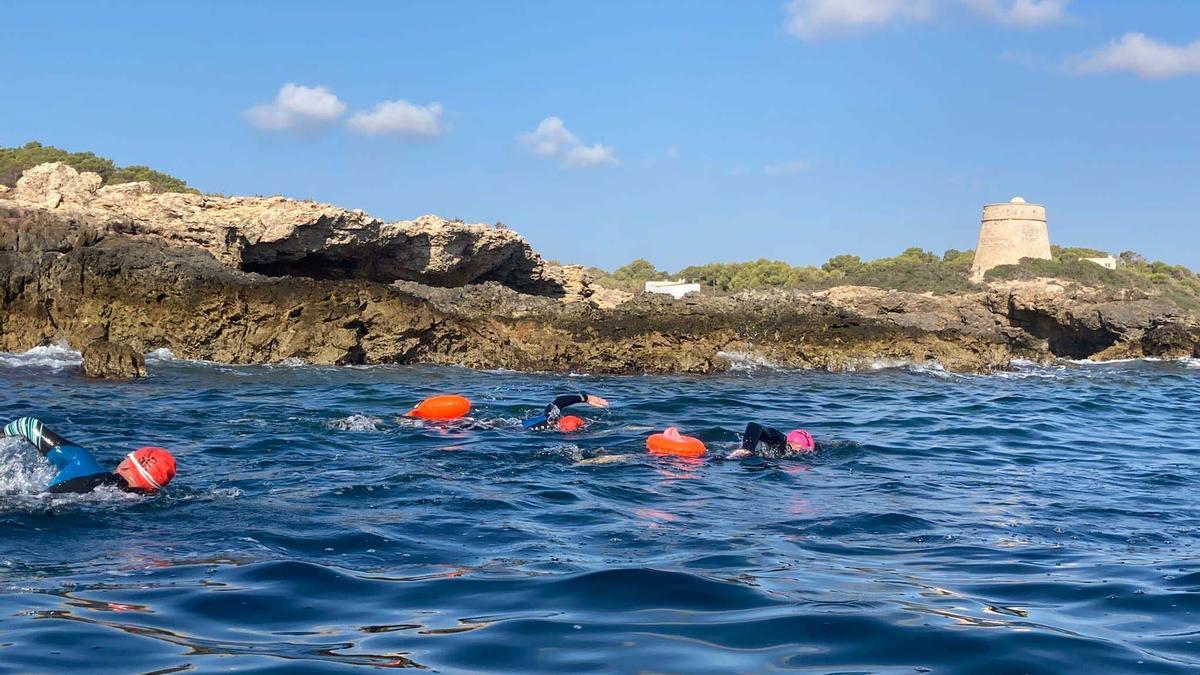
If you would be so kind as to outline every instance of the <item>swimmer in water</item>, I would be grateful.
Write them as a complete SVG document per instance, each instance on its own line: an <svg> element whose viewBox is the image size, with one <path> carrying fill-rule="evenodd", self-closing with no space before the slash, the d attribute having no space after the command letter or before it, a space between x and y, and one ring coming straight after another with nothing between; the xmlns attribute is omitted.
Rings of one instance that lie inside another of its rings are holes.
<svg viewBox="0 0 1200 675"><path fill-rule="evenodd" d="M522 426L526 429L545 429L555 426L562 426L559 421L565 421L561 410L576 404L585 404L606 409L609 405L606 400L600 397L582 392L577 394L563 394L558 396L544 408L543 414L525 421ZM571 431L578 429L583 420L574 419L578 422L563 430Z"/></svg>
<svg viewBox="0 0 1200 675"><path fill-rule="evenodd" d="M785 434L777 429L752 422L746 426L741 447L728 455L726 459L741 459L753 456L772 458L792 457L814 452L816 448L814 440L809 432L798 428Z"/></svg>
<svg viewBox="0 0 1200 675"><path fill-rule="evenodd" d="M113 471L105 471L88 450L61 437L34 418L23 416L4 427L0 437L21 437L37 448L59 471L48 486L49 493L86 493L102 486L112 486L127 492L151 494L166 486L174 478L176 467L174 458L167 450L157 447L144 447L130 452Z"/></svg>

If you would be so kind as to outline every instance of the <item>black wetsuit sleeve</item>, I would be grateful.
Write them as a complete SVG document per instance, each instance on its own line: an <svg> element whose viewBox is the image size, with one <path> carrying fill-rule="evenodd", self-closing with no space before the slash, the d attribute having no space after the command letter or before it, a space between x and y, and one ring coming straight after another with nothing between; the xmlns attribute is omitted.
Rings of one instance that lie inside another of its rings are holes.
<svg viewBox="0 0 1200 675"><path fill-rule="evenodd" d="M544 413L547 418L553 418L561 415L561 410L573 405L586 402L588 398L588 394L585 391L577 394L563 394L558 396L544 409Z"/></svg>
<svg viewBox="0 0 1200 675"><path fill-rule="evenodd" d="M759 456L776 457L781 456L786 453L787 444L785 434L777 429L761 425L755 422L747 423L741 448Z"/></svg>
<svg viewBox="0 0 1200 675"><path fill-rule="evenodd" d="M17 437L22 438L37 448L41 454L46 455L55 448L69 444L67 440L55 433L38 420L31 417L24 417L13 421L3 428L3 437Z"/></svg>
<svg viewBox="0 0 1200 675"><path fill-rule="evenodd" d="M76 477L53 485L49 488L49 492L54 494L73 493L85 494L101 486L110 486L131 492L139 492L130 488L124 480L118 474L106 472Z"/></svg>

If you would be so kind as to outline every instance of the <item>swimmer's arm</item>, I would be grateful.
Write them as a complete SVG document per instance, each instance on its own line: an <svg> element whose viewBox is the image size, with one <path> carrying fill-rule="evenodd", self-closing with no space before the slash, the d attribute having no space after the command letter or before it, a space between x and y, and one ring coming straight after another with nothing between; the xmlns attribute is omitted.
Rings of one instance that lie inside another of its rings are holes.
<svg viewBox="0 0 1200 675"><path fill-rule="evenodd" d="M608 402L604 399L598 396L587 394L585 391L577 394L569 394L559 395L547 408L554 407L561 409L574 405L583 403L594 406L603 408L608 407Z"/></svg>
<svg viewBox="0 0 1200 675"><path fill-rule="evenodd" d="M41 454L47 455L56 448L70 443L68 441L48 428L40 421L31 417L24 417L13 421L3 428L3 437L17 437L22 438L37 448Z"/></svg>

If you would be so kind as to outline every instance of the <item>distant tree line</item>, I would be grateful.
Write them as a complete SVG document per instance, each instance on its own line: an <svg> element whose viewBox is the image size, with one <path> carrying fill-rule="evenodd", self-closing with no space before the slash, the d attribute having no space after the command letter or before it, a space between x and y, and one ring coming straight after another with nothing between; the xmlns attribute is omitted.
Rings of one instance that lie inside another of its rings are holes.
<svg viewBox="0 0 1200 675"><path fill-rule="evenodd" d="M857 256L841 255L831 258L820 266L793 266L783 261L763 259L736 263L714 263L686 267L674 273L659 270L651 263L643 259L636 260L609 273L592 267L592 274L601 284L632 291L643 290L645 281L678 278L701 284L707 291L715 293L732 293L747 290L779 288L785 289L816 290L841 285L873 286L918 292L957 293L978 289L967 279L974 252L950 250L941 255L911 247L895 257L865 262Z"/></svg>
<svg viewBox="0 0 1200 675"><path fill-rule="evenodd" d="M10 148L0 148L0 184L13 187L26 169L48 162L62 162L81 172L86 171L97 173L102 177L104 185L141 181L150 182L156 192L197 192L182 180L142 165L119 167L112 161L89 152L72 152L33 141L20 147Z"/></svg>
<svg viewBox="0 0 1200 675"><path fill-rule="evenodd" d="M841 285L856 285L921 293L952 294L983 290L983 286L970 282L970 270L975 251L950 249L940 255L918 248L910 248L894 257L865 261L855 255L837 255L819 266L793 266L783 261L763 259L733 263L713 263L686 267L676 272L660 270L647 260L639 259L610 272L591 267L592 276L602 285L634 292L643 290L646 281L682 278L701 285L707 293L724 294L748 290L775 289L819 290ZM1052 247L1052 260L1023 259L1019 265L1001 266L987 272L986 281L1051 278L1074 282L1087 286L1142 290L1159 293L1184 308L1200 310L1200 277L1184 266L1149 261L1139 254L1128 250L1117 257L1118 270L1109 270L1083 259L1107 256L1103 251L1087 248Z"/></svg>

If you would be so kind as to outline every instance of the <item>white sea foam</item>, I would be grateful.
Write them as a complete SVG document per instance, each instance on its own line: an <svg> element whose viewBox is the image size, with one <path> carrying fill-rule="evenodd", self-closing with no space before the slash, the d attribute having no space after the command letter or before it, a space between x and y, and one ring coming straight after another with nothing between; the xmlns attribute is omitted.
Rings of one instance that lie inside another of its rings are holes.
<svg viewBox="0 0 1200 675"><path fill-rule="evenodd" d="M1058 359L1060 361L1077 365L1092 366L1102 366L1126 363L1143 362L1161 362L1162 359L1155 357L1139 357L1135 358L1115 359L1099 361L1090 359Z"/></svg>
<svg viewBox="0 0 1200 675"><path fill-rule="evenodd" d="M748 371L763 369L780 370L782 367L766 358L760 355L749 352L737 351L718 351L717 357L727 360L730 364L730 370L735 372Z"/></svg>
<svg viewBox="0 0 1200 675"><path fill-rule="evenodd" d="M935 360L919 361L912 361L907 359L891 358L874 359L854 361L846 364L836 372L863 372L887 370L905 370L913 373L928 375L941 378L964 377L960 374L948 372L941 363Z"/></svg>
<svg viewBox="0 0 1200 675"><path fill-rule="evenodd" d="M1064 368L1038 367L1033 368L1009 371L1001 371L982 375L982 377L992 377L1002 379L1054 379L1063 377L1066 372Z"/></svg>
<svg viewBox="0 0 1200 675"><path fill-rule="evenodd" d="M383 423L382 419L361 414L354 414L348 417L332 421L326 422L326 426L331 429L343 431L378 431L379 425Z"/></svg>
<svg viewBox="0 0 1200 675"><path fill-rule="evenodd" d="M145 355L145 359L147 363L162 363L176 361L178 360L169 348L159 348L150 352Z"/></svg>
<svg viewBox="0 0 1200 675"><path fill-rule="evenodd" d="M36 450L22 439L12 438L1 438L0 443L0 494L6 495L19 494L34 494L42 491L54 475L53 467L47 462L41 460Z"/></svg>
<svg viewBox="0 0 1200 675"><path fill-rule="evenodd" d="M56 345L40 346L19 354L0 352L0 367L23 368L49 368L57 371L65 368L79 366L82 362L82 357L80 353L71 349L64 341Z"/></svg>

